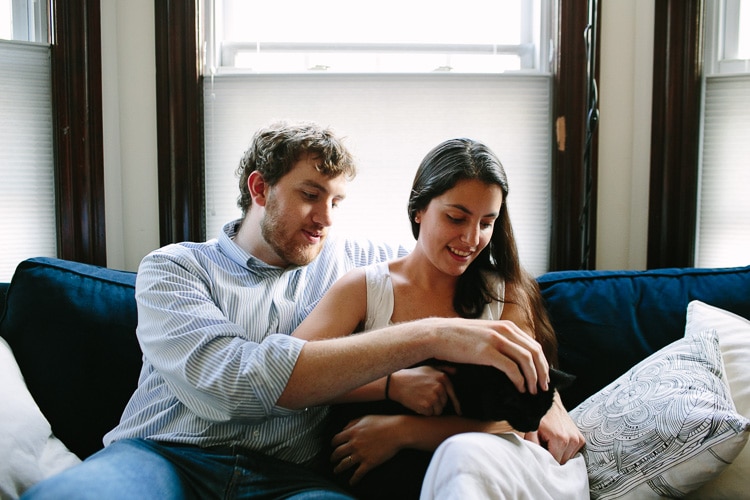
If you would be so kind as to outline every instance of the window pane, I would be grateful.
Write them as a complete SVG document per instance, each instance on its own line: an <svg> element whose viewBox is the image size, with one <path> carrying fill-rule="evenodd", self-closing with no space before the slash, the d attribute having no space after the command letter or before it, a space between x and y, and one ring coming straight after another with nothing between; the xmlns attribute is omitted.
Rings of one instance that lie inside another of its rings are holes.
<svg viewBox="0 0 750 500"><path fill-rule="evenodd" d="M740 7L739 24L738 33L739 31L738 48L738 59L750 59L750 0L740 0L741 2Z"/></svg>
<svg viewBox="0 0 750 500"><path fill-rule="evenodd" d="M535 0L466 0L458 9L452 0L415 1L385 0L377 2L356 2L341 0L266 2L239 0L217 0L215 9L208 8L209 25L216 27L209 30L208 71L296 72L317 71L340 72L421 72L442 71L496 73L512 70L539 70L538 62L547 46L539 40L543 1Z"/></svg>
<svg viewBox="0 0 750 500"><path fill-rule="evenodd" d="M706 24L704 68L707 76L721 74L725 75L743 73L750 74L750 0L706 0Z"/></svg>
<svg viewBox="0 0 750 500"><path fill-rule="evenodd" d="M237 0L223 0L225 40L236 41L365 43L472 43L521 44L521 0L506 0L489 2L485 0L463 0L459 8L454 0L379 0L375 2L360 2L349 0L288 0L280 2ZM278 19L284 22L268 22L269 19Z"/></svg>
<svg viewBox="0 0 750 500"><path fill-rule="evenodd" d="M47 0L0 0L0 39L32 42L48 44L48 5Z"/></svg>
<svg viewBox="0 0 750 500"><path fill-rule="evenodd" d="M3 247L0 253L0 281L9 281L18 262L30 256L56 256L56 238L51 97L49 47L0 41L0 67L14 69L0 72L0 179L0 237Z"/></svg>

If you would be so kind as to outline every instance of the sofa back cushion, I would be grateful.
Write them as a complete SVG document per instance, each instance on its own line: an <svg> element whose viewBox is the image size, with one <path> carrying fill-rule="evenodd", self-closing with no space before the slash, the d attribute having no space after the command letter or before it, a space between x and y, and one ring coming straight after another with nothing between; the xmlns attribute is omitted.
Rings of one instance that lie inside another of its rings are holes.
<svg viewBox="0 0 750 500"><path fill-rule="evenodd" d="M19 264L7 293L7 309L0 325L0 333L11 347L30 392L51 425L53 433L79 457L84 458L102 448L102 436L118 423L124 407L136 386L141 364L141 353L135 334L137 316L134 295L135 273L50 258L33 258Z"/></svg>
<svg viewBox="0 0 750 500"><path fill-rule="evenodd" d="M560 393L569 410L614 380L644 358L683 336L685 330L687 306L690 301L699 300L750 319L750 266L738 268L707 269L689 268L662 269L647 271L564 271L547 273L538 279L552 322L558 336L560 368L577 376L573 385Z"/></svg>

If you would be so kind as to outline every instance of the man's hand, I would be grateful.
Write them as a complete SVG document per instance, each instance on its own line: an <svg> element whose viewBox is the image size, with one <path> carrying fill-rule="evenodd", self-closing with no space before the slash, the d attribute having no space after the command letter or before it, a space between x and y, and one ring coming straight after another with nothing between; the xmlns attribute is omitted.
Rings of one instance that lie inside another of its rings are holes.
<svg viewBox="0 0 750 500"><path fill-rule="evenodd" d="M562 404L558 393L556 391L554 403L551 408L541 421L538 431L526 433L525 439L535 442L546 448L560 464L564 464L576 454L585 444L585 439Z"/></svg>
<svg viewBox="0 0 750 500"><path fill-rule="evenodd" d="M505 373L520 392L537 393L539 389L547 390L549 386L549 367L541 346L531 335L525 332L512 321L504 320L491 321L487 320L463 320L455 318L451 320L436 320L435 332L438 336L435 347L431 357L448 361L489 365L493 366Z"/></svg>
<svg viewBox="0 0 750 500"><path fill-rule="evenodd" d="M449 399L452 403L456 413L460 415L460 406L452 384L448 375L455 372L455 368L447 366L443 367L420 366L413 368L400 370L392 374L389 390L389 398L400 403L418 414L428 416L441 415Z"/></svg>

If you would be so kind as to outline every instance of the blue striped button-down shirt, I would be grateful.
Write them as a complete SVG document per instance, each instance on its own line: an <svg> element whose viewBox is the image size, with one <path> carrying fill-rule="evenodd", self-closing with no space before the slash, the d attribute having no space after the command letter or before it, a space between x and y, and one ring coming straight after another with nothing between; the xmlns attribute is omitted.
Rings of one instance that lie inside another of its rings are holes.
<svg viewBox="0 0 750 500"><path fill-rule="evenodd" d="M297 463L307 462L320 451L321 430L327 410L322 406L295 412L275 405L288 380L304 342L289 335L304 318L334 281L351 268L396 257L389 247L328 238L320 255L308 266L283 268L267 265L244 251L232 241L238 221L226 225L219 238L203 243L183 243L166 246L146 256L139 267L136 284L138 312L138 337L143 353L143 365L137 388L125 409L119 425L104 437L105 445L122 438L138 437L203 446L237 445Z"/></svg>

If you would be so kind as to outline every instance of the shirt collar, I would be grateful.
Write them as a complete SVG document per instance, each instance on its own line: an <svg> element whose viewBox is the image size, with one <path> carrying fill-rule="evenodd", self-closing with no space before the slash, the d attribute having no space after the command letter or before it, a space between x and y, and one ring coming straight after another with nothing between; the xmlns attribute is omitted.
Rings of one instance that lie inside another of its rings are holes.
<svg viewBox="0 0 750 500"><path fill-rule="evenodd" d="M277 272L295 271L303 266L289 266L285 268L271 265L261 260L247 252L234 242L234 238L237 234L243 219L236 219L225 224L220 233L218 239L219 248L234 262L252 272L265 274Z"/></svg>

